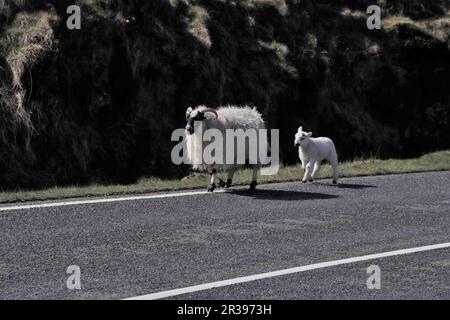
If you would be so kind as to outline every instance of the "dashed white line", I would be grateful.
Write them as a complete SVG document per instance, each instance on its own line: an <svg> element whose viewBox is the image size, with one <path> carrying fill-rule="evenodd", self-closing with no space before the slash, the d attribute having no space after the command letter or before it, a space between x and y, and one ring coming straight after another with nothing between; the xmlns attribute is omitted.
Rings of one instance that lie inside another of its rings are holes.
<svg viewBox="0 0 450 320"><path fill-rule="evenodd" d="M244 283L264 279L297 273L324 268L371 260L395 256L415 253L446 248L450 248L450 242L431 245L406 249L392 251L349 258L313 264L281 270L241 277L220 281L208 283L187 287L148 294L124 299L127 300L152 300L166 298L210 289Z"/></svg>
<svg viewBox="0 0 450 320"><path fill-rule="evenodd" d="M200 195L213 194L205 191L195 191L193 192L184 192L178 193L158 194L148 195L123 197L105 198L100 199L80 200L68 201L56 202L42 203L26 205L8 206L0 207L0 212L5 212L10 211L46 208L68 206L84 205L89 204L108 203L129 201L144 200L155 199L168 198L190 196L196 195ZM225 192L225 190L218 190L213 193L220 193Z"/></svg>

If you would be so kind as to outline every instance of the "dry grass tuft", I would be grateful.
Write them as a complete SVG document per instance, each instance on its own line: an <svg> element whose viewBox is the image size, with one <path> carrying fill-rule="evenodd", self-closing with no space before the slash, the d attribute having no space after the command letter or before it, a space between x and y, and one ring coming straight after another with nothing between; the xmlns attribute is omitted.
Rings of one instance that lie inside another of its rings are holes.
<svg viewBox="0 0 450 320"><path fill-rule="evenodd" d="M288 58L289 53L289 48L285 44L275 41L269 42L265 42L260 40L258 42L260 46L264 48L272 51L276 54L277 58L277 63L279 67L293 78L298 78L298 72L296 68L289 63Z"/></svg>
<svg viewBox="0 0 450 320"><path fill-rule="evenodd" d="M443 17L435 18L416 21L404 16L399 15L393 16L383 19L383 26L385 30L390 31L399 25L408 25L413 26L425 33L439 40L444 42L448 40L450 35L450 11Z"/></svg>
<svg viewBox="0 0 450 320"><path fill-rule="evenodd" d="M24 106L25 90L22 83L22 78L27 69L42 58L46 53L52 49L53 41L53 30L51 26L52 22L56 19L54 13L41 11L36 13L19 13L0 41L0 53L4 58L7 64L6 68L10 74L10 82L6 87L2 85L2 94L7 95L10 102L8 105L15 109L14 113L19 120L31 126L29 115Z"/></svg>
<svg viewBox="0 0 450 320"><path fill-rule="evenodd" d="M189 14L192 18L192 19L189 25L189 32L195 37L203 44L210 49L212 43L211 42L210 35L208 30L207 23L209 19L209 15L207 11L203 7L199 6L192 6L189 10Z"/></svg>
<svg viewBox="0 0 450 320"><path fill-rule="evenodd" d="M243 6L250 9L255 9L266 6L271 6L275 7L278 11L280 15L284 16L288 14L289 10L288 5L287 5L285 0L245 0L241 1L242 6Z"/></svg>

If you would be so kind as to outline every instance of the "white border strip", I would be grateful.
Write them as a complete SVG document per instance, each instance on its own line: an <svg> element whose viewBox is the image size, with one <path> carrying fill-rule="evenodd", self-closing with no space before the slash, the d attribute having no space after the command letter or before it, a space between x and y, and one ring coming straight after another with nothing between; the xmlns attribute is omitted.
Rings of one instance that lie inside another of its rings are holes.
<svg viewBox="0 0 450 320"><path fill-rule="evenodd" d="M450 242L444 243L419 247L386 252L361 256L338 260L313 264L297 267L275 271L266 273L258 274L209 283L177 289L159 292L128 298L123 300L152 300L165 298L190 293L221 287L244 283L264 279L297 273L324 268L377 259L382 258L415 253L446 248L450 248Z"/></svg>
<svg viewBox="0 0 450 320"><path fill-rule="evenodd" d="M98 199L84 200L80 200L60 202L55 202L35 204L14 206L10 206L0 207L0 212L4 212L11 211L32 209L57 207L68 206L82 205L89 204L108 203L130 201L142 200L155 199L167 198L189 196L197 195L214 194L206 191L197 191L195 192L172 193L164 194L145 195L139 196L119 197L115 197ZM225 190L218 190L213 193L220 193L225 192Z"/></svg>

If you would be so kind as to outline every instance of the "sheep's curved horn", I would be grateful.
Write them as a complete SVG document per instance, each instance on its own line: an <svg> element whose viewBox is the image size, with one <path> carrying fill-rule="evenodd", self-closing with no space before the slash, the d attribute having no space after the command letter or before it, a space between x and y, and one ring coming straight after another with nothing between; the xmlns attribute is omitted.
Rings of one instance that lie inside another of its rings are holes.
<svg viewBox="0 0 450 320"><path fill-rule="evenodd" d="M205 108L207 109L203 109L202 112L206 113L207 112L213 113L215 116L217 120L218 118L218 114L216 110L209 108Z"/></svg>

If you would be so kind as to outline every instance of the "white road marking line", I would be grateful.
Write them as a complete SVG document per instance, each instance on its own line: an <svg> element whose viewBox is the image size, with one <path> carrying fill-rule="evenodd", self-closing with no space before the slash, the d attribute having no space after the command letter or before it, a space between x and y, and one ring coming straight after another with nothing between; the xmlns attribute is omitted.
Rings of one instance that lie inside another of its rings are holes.
<svg viewBox="0 0 450 320"><path fill-rule="evenodd" d="M324 268L371 260L382 258L415 253L446 248L450 248L450 242L444 243L419 247L392 251L382 253L365 255L361 256L326 262L318 263L297 267L275 271L230 279L226 280L208 283L182 288L164 291L128 298L123 300L155 300L190 293L221 287L244 283L264 279L297 273Z"/></svg>
<svg viewBox="0 0 450 320"><path fill-rule="evenodd" d="M57 202L43 203L26 205L10 206L0 207L0 212L5 212L10 211L31 209L56 207L82 205L89 204L108 203L130 201L143 200L154 199L167 198L188 196L221 193L225 192L225 190L218 190L212 193L205 191L174 193L150 195L134 196L112 198L108 198L85 200L80 200Z"/></svg>

